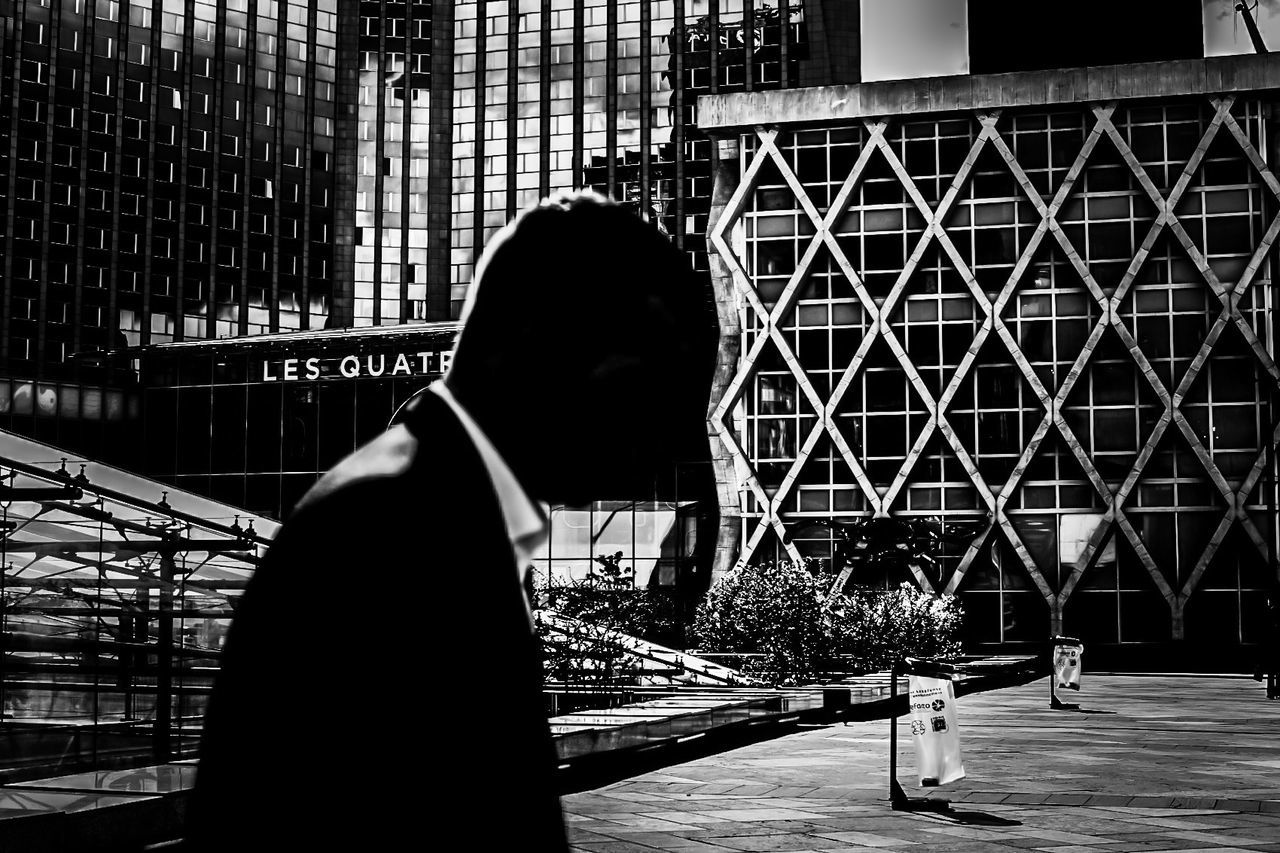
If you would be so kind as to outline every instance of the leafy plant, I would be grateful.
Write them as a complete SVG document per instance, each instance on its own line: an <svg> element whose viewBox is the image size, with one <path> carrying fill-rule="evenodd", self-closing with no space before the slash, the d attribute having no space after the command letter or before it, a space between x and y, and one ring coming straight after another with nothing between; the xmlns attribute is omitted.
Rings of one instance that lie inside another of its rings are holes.
<svg viewBox="0 0 1280 853"><path fill-rule="evenodd" d="M543 601L546 607L580 621L569 634L551 630L545 625L535 626L543 649L544 671L546 679L589 687L602 687L632 681L640 671L638 663L607 638L613 631L668 645L681 634L676 605L673 599L662 591L635 587L633 568L622 565L623 551L610 555L599 555L586 578L547 587Z"/></svg>
<svg viewBox="0 0 1280 853"><path fill-rule="evenodd" d="M957 597L950 595L932 595L904 582L893 590L855 587L845 594L836 597L831 604L834 652L850 657L856 671L876 671L889 668L895 661L907 656L940 659L954 658L961 653L960 635L963 622L963 609Z"/></svg>
<svg viewBox="0 0 1280 853"><path fill-rule="evenodd" d="M701 651L743 654L743 670L777 685L810 683L844 659L839 668L863 672L885 669L902 656L952 658L960 654L961 605L954 596L935 596L905 583L889 590L855 586L850 592L828 596L831 578L816 561L767 563L740 567L721 578L700 604L691 630Z"/></svg>
<svg viewBox="0 0 1280 853"><path fill-rule="evenodd" d="M725 575L713 586L697 609L691 631L701 651L733 652L759 655L748 659L742 668L751 674L776 684L804 683L816 677L821 663L832 652L830 614L823 609L825 590L811 563L780 562L743 566Z"/></svg>

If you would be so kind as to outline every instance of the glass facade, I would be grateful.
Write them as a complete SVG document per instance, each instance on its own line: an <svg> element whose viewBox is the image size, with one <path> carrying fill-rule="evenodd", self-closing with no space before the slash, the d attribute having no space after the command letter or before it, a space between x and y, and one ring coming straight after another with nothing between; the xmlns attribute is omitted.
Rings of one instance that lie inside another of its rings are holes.
<svg viewBox="0 0 1280 853"><path fill-rule="evenodd" d="M377 334L315 333L309 336L266 337L208 344L194 342L153 348L143 360L145 420L143 469L148 475L266 516L282 518L322 474L362 444L383 432L397 409L416 392L440 376L448 363L457 326L439 324Z"/></svg>
<svg viewBox="0 0 1280 853"><path fill-rule="evenodd" d="M742 469L743 558L832 557L840 539L824 521L881 516L925 518L969 532L962 543L944 545L935 574L897 578L962 595L974 646L1043 641L1052 629L1106 645L1182 640L1231 645L1258 641L1267 578L1275 579L1277 390L1273 240L1280 197L1269 163L1273 131L1258 99L1240 96L904 116L820 129L770 127L740 136L743 181L726 214L722 252L741 295L742 360L717 420Z"/></svg>
<svg viewBox="0 0 1280 853"><path fill-rule="evenodd" d="M630 206L665 230L688 255L695 269L706 271L705 233L711 193L710 141L695 127L696 99L699 94L795 86L807 53L804 2L754 6L741 0L507 0L472 0L455 4L451 259L452 316L458 317L478 252L490 236L523 208L552 191L589 187Z"/></svg>
<svg viewBox="0 0 1280 853"><path fill-rule="evenodd" d="M457 325L447 323L252 338L232 341L179 343L151 348L142 360L144 418L141 469L156 479L266 517L283 518L318 479L345 456L383 432L399 407L447 370ZM681 470L666 478L652 494L578 508L553 508L550 539L533 560L539 583L586 577L596 557L623 551L622 568L633 570L638 585L693 586L700 561L705 562L714 538L703 529L710 521L706 471Z"/></svg>
<svg viewBox="0 0 1280 853"><path fill-rule="evenodd" d="M431 155L430 136L433 4L428 0L395 3L382 0L361 0L359 7L357 155L353 324L357 326L397 324L443 318L429 315L427 294L430 275L428 260Z"/></svg>
<svg viewBox="0 0 1280 853"><path fill-rule="evenodd" d="M0 423L29 433L79 447L111 430L92 425L137 417L136 377L128 359L82 359L75 354L186 339L239 336L323 326L330 309L335 209L333 194L337 0L133 0L17 0L4 4L5 46L0 82L7 109L0 111L0 296L0 359L7 382L0 383ZM91 449L114 442L97 438Z"/></svg>

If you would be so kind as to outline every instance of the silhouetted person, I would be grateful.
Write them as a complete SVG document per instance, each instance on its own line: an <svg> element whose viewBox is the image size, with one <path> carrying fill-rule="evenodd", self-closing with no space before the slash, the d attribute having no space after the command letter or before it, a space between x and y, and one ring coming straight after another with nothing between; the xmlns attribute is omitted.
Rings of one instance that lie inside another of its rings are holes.
<svg viewBox="0 0 1280 853"><path fill-rule="evenodd" d="M651 493L656 474L674 464L677 444L704 431L716 335L702 288L679 252L650 226L600 196L582 194L550 199L524 213L491 240L477 268L450 370L444 380L412 399L391 429L341 462L308 493L281 530L237 610L206 719L188 836L196 849L362 850L427 849L558 850L566 847L554 776L556 764L541 697L541 667L521 578L529 553L547 535L544 502L574 505Z"/></svg>

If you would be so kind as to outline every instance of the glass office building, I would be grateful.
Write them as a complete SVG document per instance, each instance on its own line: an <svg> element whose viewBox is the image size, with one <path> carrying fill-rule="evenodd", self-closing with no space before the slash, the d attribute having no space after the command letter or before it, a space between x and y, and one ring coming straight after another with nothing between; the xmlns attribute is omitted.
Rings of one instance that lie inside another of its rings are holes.
<svg viewBox="0 0 1280 853"><path fill-rule="evenodd" d="M116 425L138 419L136 376L128 358L77 359L77 354L185 339L251 335L324 326L330 310L335 246L334 153L338 0L132 0L15 0L5 4L0 125L0 425L68 445L107 451L122 438Z"/></svg>
<svg viewBox="0 0 1280 853"><path fill-rule="evenodd" d="M451 319L447 278L450 181L450 117L452 110L453 4L426 0L393 2L362 0L347 6L358 7L357 64L349 78L355 81L356 117L354 127L348 124L341 145L354 151L354 199L342 199L355 212L351 280L339 286L350 289L350 305L344 304L344 326L389 325Z"/></svg>
<svg viewBox="0 0 1280 853"><path fill-rule="evenodd" d="M1280 72L1271 57L1226 57L1068 71L934 79L927 100L897 81L803 91L767 100L741 95L703 99L703 127L722 139L728 158L718 176L726 203L713 229L722 325L741 354L712 419L737 463L739 499L722 511L741 515L741 559L832 556L839 539L824 522L879 517L928 519L959 534L944 547L936 568L895 579L962 596L972 649L1040 642L1063 631L1095 647L1189 640L1191 649L1257 643L1263 629L1263 590L1275 580L1277 403L1275 249L1280 199L1269 88Z"/></svg>
<svg viewBox="0 0 1280 853"><path fill-rule="evenodd" d="M696 128L696 97L704 93L776 89L808 79L828 83L830 63L810 53L810 23L828 3L794 0L759 5L741 0L468 0L454 4L453 196L450 241L453 316L462 304L478 248L519 210L550 192L587 186L625 203L666 231L698 270L706 270L705 234L711 194L710 141Z"/></svg>

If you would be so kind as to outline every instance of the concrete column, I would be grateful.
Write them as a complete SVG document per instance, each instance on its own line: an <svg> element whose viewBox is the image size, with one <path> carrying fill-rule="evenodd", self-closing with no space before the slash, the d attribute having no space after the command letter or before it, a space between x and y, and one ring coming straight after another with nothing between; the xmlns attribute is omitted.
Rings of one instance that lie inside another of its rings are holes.
<svg viewBox="0 0 1280 853"><path fill-rule="evenodd" d="M708 258L720 335L716 366L712 384L707 426L719 511L719 525L715 556L712 565L711 584L735 565L740 551L742 528L742 507L740 501L740 484L731 452L720 438L710 417L719 405L738 369L741 352L741 331L735 286L731 272L712 244L708 243ZM709 233L714 229L739 183L740 173L738 158L739 138L735 133L713 138L712 155L713 186L707 229Z"/></svg>

